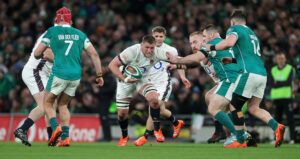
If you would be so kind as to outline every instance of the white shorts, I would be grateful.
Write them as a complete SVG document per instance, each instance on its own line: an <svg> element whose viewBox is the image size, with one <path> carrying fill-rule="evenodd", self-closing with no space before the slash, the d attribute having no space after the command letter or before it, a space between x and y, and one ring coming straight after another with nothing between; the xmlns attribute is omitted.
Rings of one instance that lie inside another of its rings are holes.
<svg viewBox="0 0 300 159"><path fill-rule="evenodd" d="M165 101L166 102L168 101L172 91L172 87L171 78L168 79L164 81L158 82L153 82L154 85L157 90L157 91L159 94L159 100Z"/></svg>
<svg viewBox="0 0 300 159"><path fill-rule="evenodd" d="M47 92L50 92L54 94L55 95L59 95L63 92L68 95L72 97L76 95L75 94L77 88L80 83L80 79L76 80L65 80L55 76L56 75L51 74L48 81L46 89Z"/></svg>
<svg viewBox="0 0 300 159"><path fill-rule="evenodd" d="M235 83L236 89L235 87L234 93L236 93L247 98L252 98L252 96L254 96L262 99L263 97L266 86L267 81L267 77L265 76L260 75L251 73L244 73L239 75Z"/></svg>
<svg viewBox="0 0 300 159"><path fill-rule="evenodd" d="M28 88L31 94L34 95L40 92L44 91L46 85L49 77L49 73L43 70L34 69L26 66L27 65L25 65L22 71L22 79Z"/></svg>
<svg viewBox="0 0 300 159"><path fill-rule="evenodd" d="M132 98L134 93L138 91L140 95L146 96L148 92L149 93L154 91L157 92L157 90L154 85L154 84L149 81L145 78L140 81L136 83L126 83L118 81L117 80L117 85L116 100L117 108L122 109L128 109L129 107L130 100L127 100Z"/></svg>

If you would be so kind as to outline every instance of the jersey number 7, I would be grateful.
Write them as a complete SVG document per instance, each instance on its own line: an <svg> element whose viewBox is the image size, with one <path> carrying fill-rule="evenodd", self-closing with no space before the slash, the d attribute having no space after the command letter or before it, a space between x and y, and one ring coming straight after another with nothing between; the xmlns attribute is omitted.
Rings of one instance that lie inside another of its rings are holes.
<svg viewBox="0 0 300 159"><path fill-rule="evenodd" d="M68 44L67 51L66 49L65 56L67 56L68 55L73 44L73 41L69 40L65 40L64 42Z"/></svg>

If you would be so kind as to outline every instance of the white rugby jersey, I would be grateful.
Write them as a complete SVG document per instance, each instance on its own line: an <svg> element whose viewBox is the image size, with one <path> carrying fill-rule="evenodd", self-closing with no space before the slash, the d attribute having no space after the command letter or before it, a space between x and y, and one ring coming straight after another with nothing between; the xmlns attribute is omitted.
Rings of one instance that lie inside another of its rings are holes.
<svg viewBox="0 0 300 159"><path fill-rule="evenodd" d="M34 56L34 52L35 50L41 42L43 35L44 37L45 31L37 40L32 50L29 60L27 62L24 67L30 68L32 69L36 69L48 72L49 73L51 72L52 66L53 64L49 62L44 59L40 58L42 59L36 59Z"/></svg>
<svg viewBox="0 0 300 159"><path fill-rule="evenodd" d="M200 63L203 68L206 72L213 80L215 83L219 82L220 80L216 75L214 67L212 63L208 61L208 64L205 64L201 61Z"/></svg>
<svg viewBox="0 0 300 159"><path fill-rule="evenodd" d="M166 52L168 52L166 50L159 48L155 47L153 56L149 58L145 57L141 49L141 44L136 44L127 48L118 55L123 65L133 65L139 67L143 75L144 76L148 75L150 69L157 63L162 60L167 60Z"/></svg>
<svg viewBox="0 0 300 159"><path fill-rule="evenodd" d="M160 78L167 79L169 75L169 74L166 68L169 63L165 61L160 61L156 63L155 64L154 66L150 68L148 75L150 75L152 77L156 78ZM178 53L177 49L167 44L164 43L159 47L158 48L165 50L165 51L170 53L176 56L178 55Z"/></svg>

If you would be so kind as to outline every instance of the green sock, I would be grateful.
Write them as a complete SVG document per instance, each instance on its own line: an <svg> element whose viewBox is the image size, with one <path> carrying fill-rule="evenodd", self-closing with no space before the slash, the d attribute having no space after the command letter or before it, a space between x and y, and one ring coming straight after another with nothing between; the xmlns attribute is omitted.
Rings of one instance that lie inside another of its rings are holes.
<svg viewBox="0 0 300 159"><path fill-rule="evenodd" d="M244 144L244 138L243 133L244 135L244 130L243 129L241 130L236 130L237 134L236 137L238 142L242 144L243 142Z"/></svg>
<svg viewBox="0 0 300 159"><path fill-rule="evenodd" d="M223 125L227 128L228 128L231 133L236 134L236 131L233 123L229 117L225 112L221 111L219 112L215 115L215 119L217 120Z"/></svg>
<svg viewBox="0 0 300 159"><path fill-rule="evenodd" d="M228 115L232 122L233 122L233 118L232 113L228 113L227 115Z"/></svg>
<svg viewBox="0 0 300 159"><path fill-rule="evenodd" d="M54 117L49 120L52 130L52 131L56 131L55 130L58 125L57 119Z"/></svg>
<svg viewBox="0 0 300 159"><path fill-rule="evenodd" d="M268 126L272 128L274 132L276 130L278 126L278 122L273 118L268 121Z"/></svg>
<svg viewBox="0 0 300 159"><path fill-rule="evenodd" d="M63 140L69 137L69 126L62 126L62 134L61 139Z"/></svg>

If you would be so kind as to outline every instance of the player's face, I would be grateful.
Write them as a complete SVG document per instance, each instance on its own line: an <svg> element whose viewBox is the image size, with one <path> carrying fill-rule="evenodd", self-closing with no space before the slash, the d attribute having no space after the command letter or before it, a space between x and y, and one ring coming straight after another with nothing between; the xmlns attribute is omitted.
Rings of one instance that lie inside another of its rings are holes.
<svg viewBox="0 0 300 159"><path fill-rule="evenodd" d="M199 35L194 35L190 36L190 40L189 38L191 48L192 48L193 53L197 52L198 51L199 51L202 46L204 41L203 42L203 37Z"/></svg>
<svg viewBox="0 0 300 159"><path fill-rule="evenodd" d="M156 42L156 46L158 47L161 46L165 39L165 34L161 32L154 32L153 34L152 32L152 36L155 38Z"/></svg>
<svg viewBox="0 0 300 159"><path fill-rule="evenodd" d="M151 44L147 42L143 42L145 43L142 43L141 48L143 53L145 57L149 58L149 57L153 56L155 45L155 43Z"/></svg>
<svg viewBox="0 0 300 159"><path fill-rule="evenodd" d="M206 42L207 42L214 38L214 34L212 33L210 33L205 30L203 32L203 37Z"/></svg>

